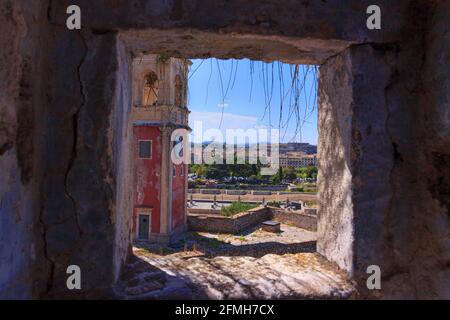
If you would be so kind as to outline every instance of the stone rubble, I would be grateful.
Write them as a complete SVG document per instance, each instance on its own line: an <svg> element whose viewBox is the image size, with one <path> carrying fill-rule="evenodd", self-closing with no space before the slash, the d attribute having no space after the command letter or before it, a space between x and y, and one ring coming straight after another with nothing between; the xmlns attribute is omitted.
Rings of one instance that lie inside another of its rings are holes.
<svg viewBox="0 0 450 320"><path fill-rule="evenodd" d="M246 236L198 234L187 240L190 250L171 250L165 247L162 255L156 247L133 247L134 257L127 266L116 291L118 297L126 299L282 299L333 298L342 299L349 298L354 291L354 287L343 272L314 251L314 246L304 247L298 252L292 253L266 254L267 244L271 245L274 252L277 245L293 246L310 243L315 233L300 229L283 225L286 235L277 235L259 230L254 230ZM258 255L258 247L252 248L248 246L263 245L262 250ZM221 247L215 244L218 238L225 244ZM292 237L294 233L298 235L304 234L296 240ZM193 248L206 248L207 254L201 251ZM241 250L230 248L242 246ZM288 246L283 251L289 252ZM210 241L209 245L204 243Z"/></svg>

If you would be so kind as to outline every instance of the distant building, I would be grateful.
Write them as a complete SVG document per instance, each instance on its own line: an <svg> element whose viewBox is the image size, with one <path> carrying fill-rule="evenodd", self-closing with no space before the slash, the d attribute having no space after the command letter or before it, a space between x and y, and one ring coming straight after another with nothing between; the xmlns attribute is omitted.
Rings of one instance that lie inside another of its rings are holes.
<svg viewBox="0 0 450 320"><path fill-rule="evenodd" d="M297 168L311 166L317 166L317 155L315 154L308 154L297 152L288 152L288 153L281 155L280 154L279 162L281 167L284 168L290 167Z"/></svg>
<svg viewBox="0 0 450 320"><path fill-rule="evenodd" d="M317 155L317 146L306 143L280 143L278 146L279 157L288 158L297 158L302 157L306 155ZM191 148L191 163L201 163L202 158L205 148L212 143L208 142L197 143L191 142L190 146ZM263 146L264 150L269 158L272 154L272 146L269 144ZM247 157L250 147L254 147L255 145L246 144L245 147L246 153ZM224 157L228 146L224 142L222 152ZM304 163L312 163L309 157L305 157ZM241 145L234 145L235 148L243 146ZM220 148L220 143L215 147ZM262 157L260 152L258 156ZM257 147L261 149L261 145ZM258 159L262 161L262 158Z"/></svg>

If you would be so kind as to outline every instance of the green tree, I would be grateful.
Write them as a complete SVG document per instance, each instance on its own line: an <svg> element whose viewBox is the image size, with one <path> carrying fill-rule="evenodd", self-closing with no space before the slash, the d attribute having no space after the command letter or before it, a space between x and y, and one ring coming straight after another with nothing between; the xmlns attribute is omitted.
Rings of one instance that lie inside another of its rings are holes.
<svg viewBox="0 0 450 320"><path fill-rule="evenodd" d="M305 178L317 179L317 175L318 171L317 167L313 166L309 166L305 167L302 167L297 169L296 172L298 178L307 179Z"/></svg>
<svg viewBox="0 0 450 320"><path fill-rule="evenodd" d="M288 167L284 169L283 174L283 178L286 179L293 180L297 177L294 168L290 167Z"/></svg>
<svg viewBox="0 0 450 320"><path fill-rule="evenodd" d="M282 167L280 167L276 174L271 177L271 182L275 184L277 184L281 182L283 178L283 171Z"/></svg>
<svg viewBox="0 0 450 320"><path fill-rule="evenodd" d="M203 164L194 164L190 166L190 172L193 173L194 173L199 177L205 176L207 171L207 165Z"/></svg>

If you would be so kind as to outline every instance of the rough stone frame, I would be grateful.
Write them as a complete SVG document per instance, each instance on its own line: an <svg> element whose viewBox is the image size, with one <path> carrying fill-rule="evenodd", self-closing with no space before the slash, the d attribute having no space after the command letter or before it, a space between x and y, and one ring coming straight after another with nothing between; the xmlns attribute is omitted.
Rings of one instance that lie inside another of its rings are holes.
<svg viewBox="0 0 450 320"><path fill-rule="evenodd" d="M341 47L332 42L328 45L324 42L315 57L311 58L315 51L310 51L307 58L301 54L289 51L290 44L270 37L259 36L252 44L259 54L266 57L264 61L275 61L280 60L285 62L306 63L316 62L324 68L323 72L319 70L318 110L319 116L319 176L319 204L318 251L331 261L335 262L353 278L355 274L354 245L355 224L353 210L353 174L350 162L351 146L356 145L351 133L353 124L352 120L355 104L353 103L354 73L352 66L354 57L345 46ZM175 54L179 58L210 57L235 58L255 58L254 51L249 45L245 52L232 52L224 55L221 49L216 49L214 43L229 43L251 38L251 34L240 34L239 36L201 33L204 37L212 39L212 45L201 48L191 45L190 40L198 36L197 32L176 29L172 30L149 30L138 32L133 31L121 33L119 37L125 47L136 55L142 54L141 50L147 54ZM330 189L337 187L341 189L341 193L333 193L333 197L322 200L330 194ZM322 51L333 52L327 59L321 58ZM144 51L139 43L151 43ZM335 161L340 158L343 164L330 162L327 158ZM336 79L335 75L341 75L346 79ZM154 39L161 39L161 43L149 40ZM371 51L372 46L368 45L367 50ZM190 48L186 52L189 56L184 55L186 48ZM294 43L301 40L290 39ZM367 59L375 59L370 54ZM375 72L374 68L366 72ZM278 51L285 53L278 56ZM361 275L364 270L358 270ZM341 136L336 136L336 131Z"/></svg>
<svg viewBox="0 0 450 320"><path fill-rule="evenodd" d="M312 63L322 65L319 77L319 134L321 138L319 145L319 199L327 199L319 202L318 243L318 252L344 269L358 285L361 293L365 291L366 268L372 264L380 265L388 274L395 271L390 271L390 263L386 263L387 238L384 222L396 195L390 195L392 173L395 157L395 142L389 127L389 117L390 91L396 90L393 84L399 72L399 51L406 56L400 59L415 61L406 50L402 51L398 45L388 45L372 43L355 45L346 41L306 41L302 38L251 34L242 31L238 34L208 32L181 28L161 29L148 28L140 31L135 30L120 32L117 36L117 46L134 55L145 53L157 53L167 56L188 57L250 58L267 61L279 60L292 63ZM380 179L370 175L377 152L381 161L377 168ZM410 86L416 82L414 72L403 70L411 74ZM326 159L339 159L340 164L332 163L330 167ZM324 112L327 118L322 122ZM302 50L305 45L308 49Z"/></svg>
<svg viewBox="0 0 450 320"><path fill-rule="evenodd" d="M360 0L334 1L281 1L133 0L47 0L16 0L0 4L0 16L5 27L0 42L6 53L0 59L4 89L0 113L0 167L9 174L0 180L3 197L0 208L1 233L9 244L0 251L0 272L6 275L0 284L0 296L10 298L51 297L79 294L88 297L111 289L129 252L131 239L129 215L130 199L122 190L133 184L120 168L131 168L127 147L130 143L127 107L131 101L129 55L164 48L167 55L194 57L191 47L204 52L204 57L250 57L256 60L282 60L286 62L321 64L321 84L335 84L348 88L347 95L337 98L332 85L321 85L322 123L335 123L329 137L339 143L343 152L336 154L332 148L321 151L337 157L343 170L336 170L328 163L320 162L321 169L334 184L319 186L322 198L331 197L340 200L321 203L321 219L337 233L346 235L333 243L334 234L317 245L320 251L347 270L360 287L362 296L390 298L450 298L450 234L449 195L450 95L449 32L450 3L446 1L412 0L378 0L383 19L381 30L367 31L365 10L372 1ZM83 293L66 292L66 266L77 263L84 271ZM382 291L364 292L367 264L378 264L382 270ZM81 31L69 31L65 26L67 5L79 4L83 14ZM353 224L335 225L327 214L337 208L343 209L339 221L351 220ZM339 173L346 172L345 179L340 179ZM334 104L348 107L339 110ZM176 42L166 40L172 35ZM340 73L333 72L339 66Z"/></svg>

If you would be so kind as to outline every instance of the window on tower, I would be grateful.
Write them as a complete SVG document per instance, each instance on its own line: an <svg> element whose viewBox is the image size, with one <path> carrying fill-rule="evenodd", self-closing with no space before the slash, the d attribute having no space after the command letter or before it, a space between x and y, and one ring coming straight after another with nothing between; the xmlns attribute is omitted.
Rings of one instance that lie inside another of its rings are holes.
<svg viewBox="0 0 450 320"><path fill-rule="evenodd" d="M143 105L146 106L152 106L157 104L158 100L158 95L160 82L155 72L151 71L146 74L144 78L143 97Z"/></svg>
<svg viewBox="0 0 450 320"><path fill-rule="evenodd" d="M152 141L148 140L140 140L139 143L139 158L144 159L151 159L152 155Z"/></svg>

